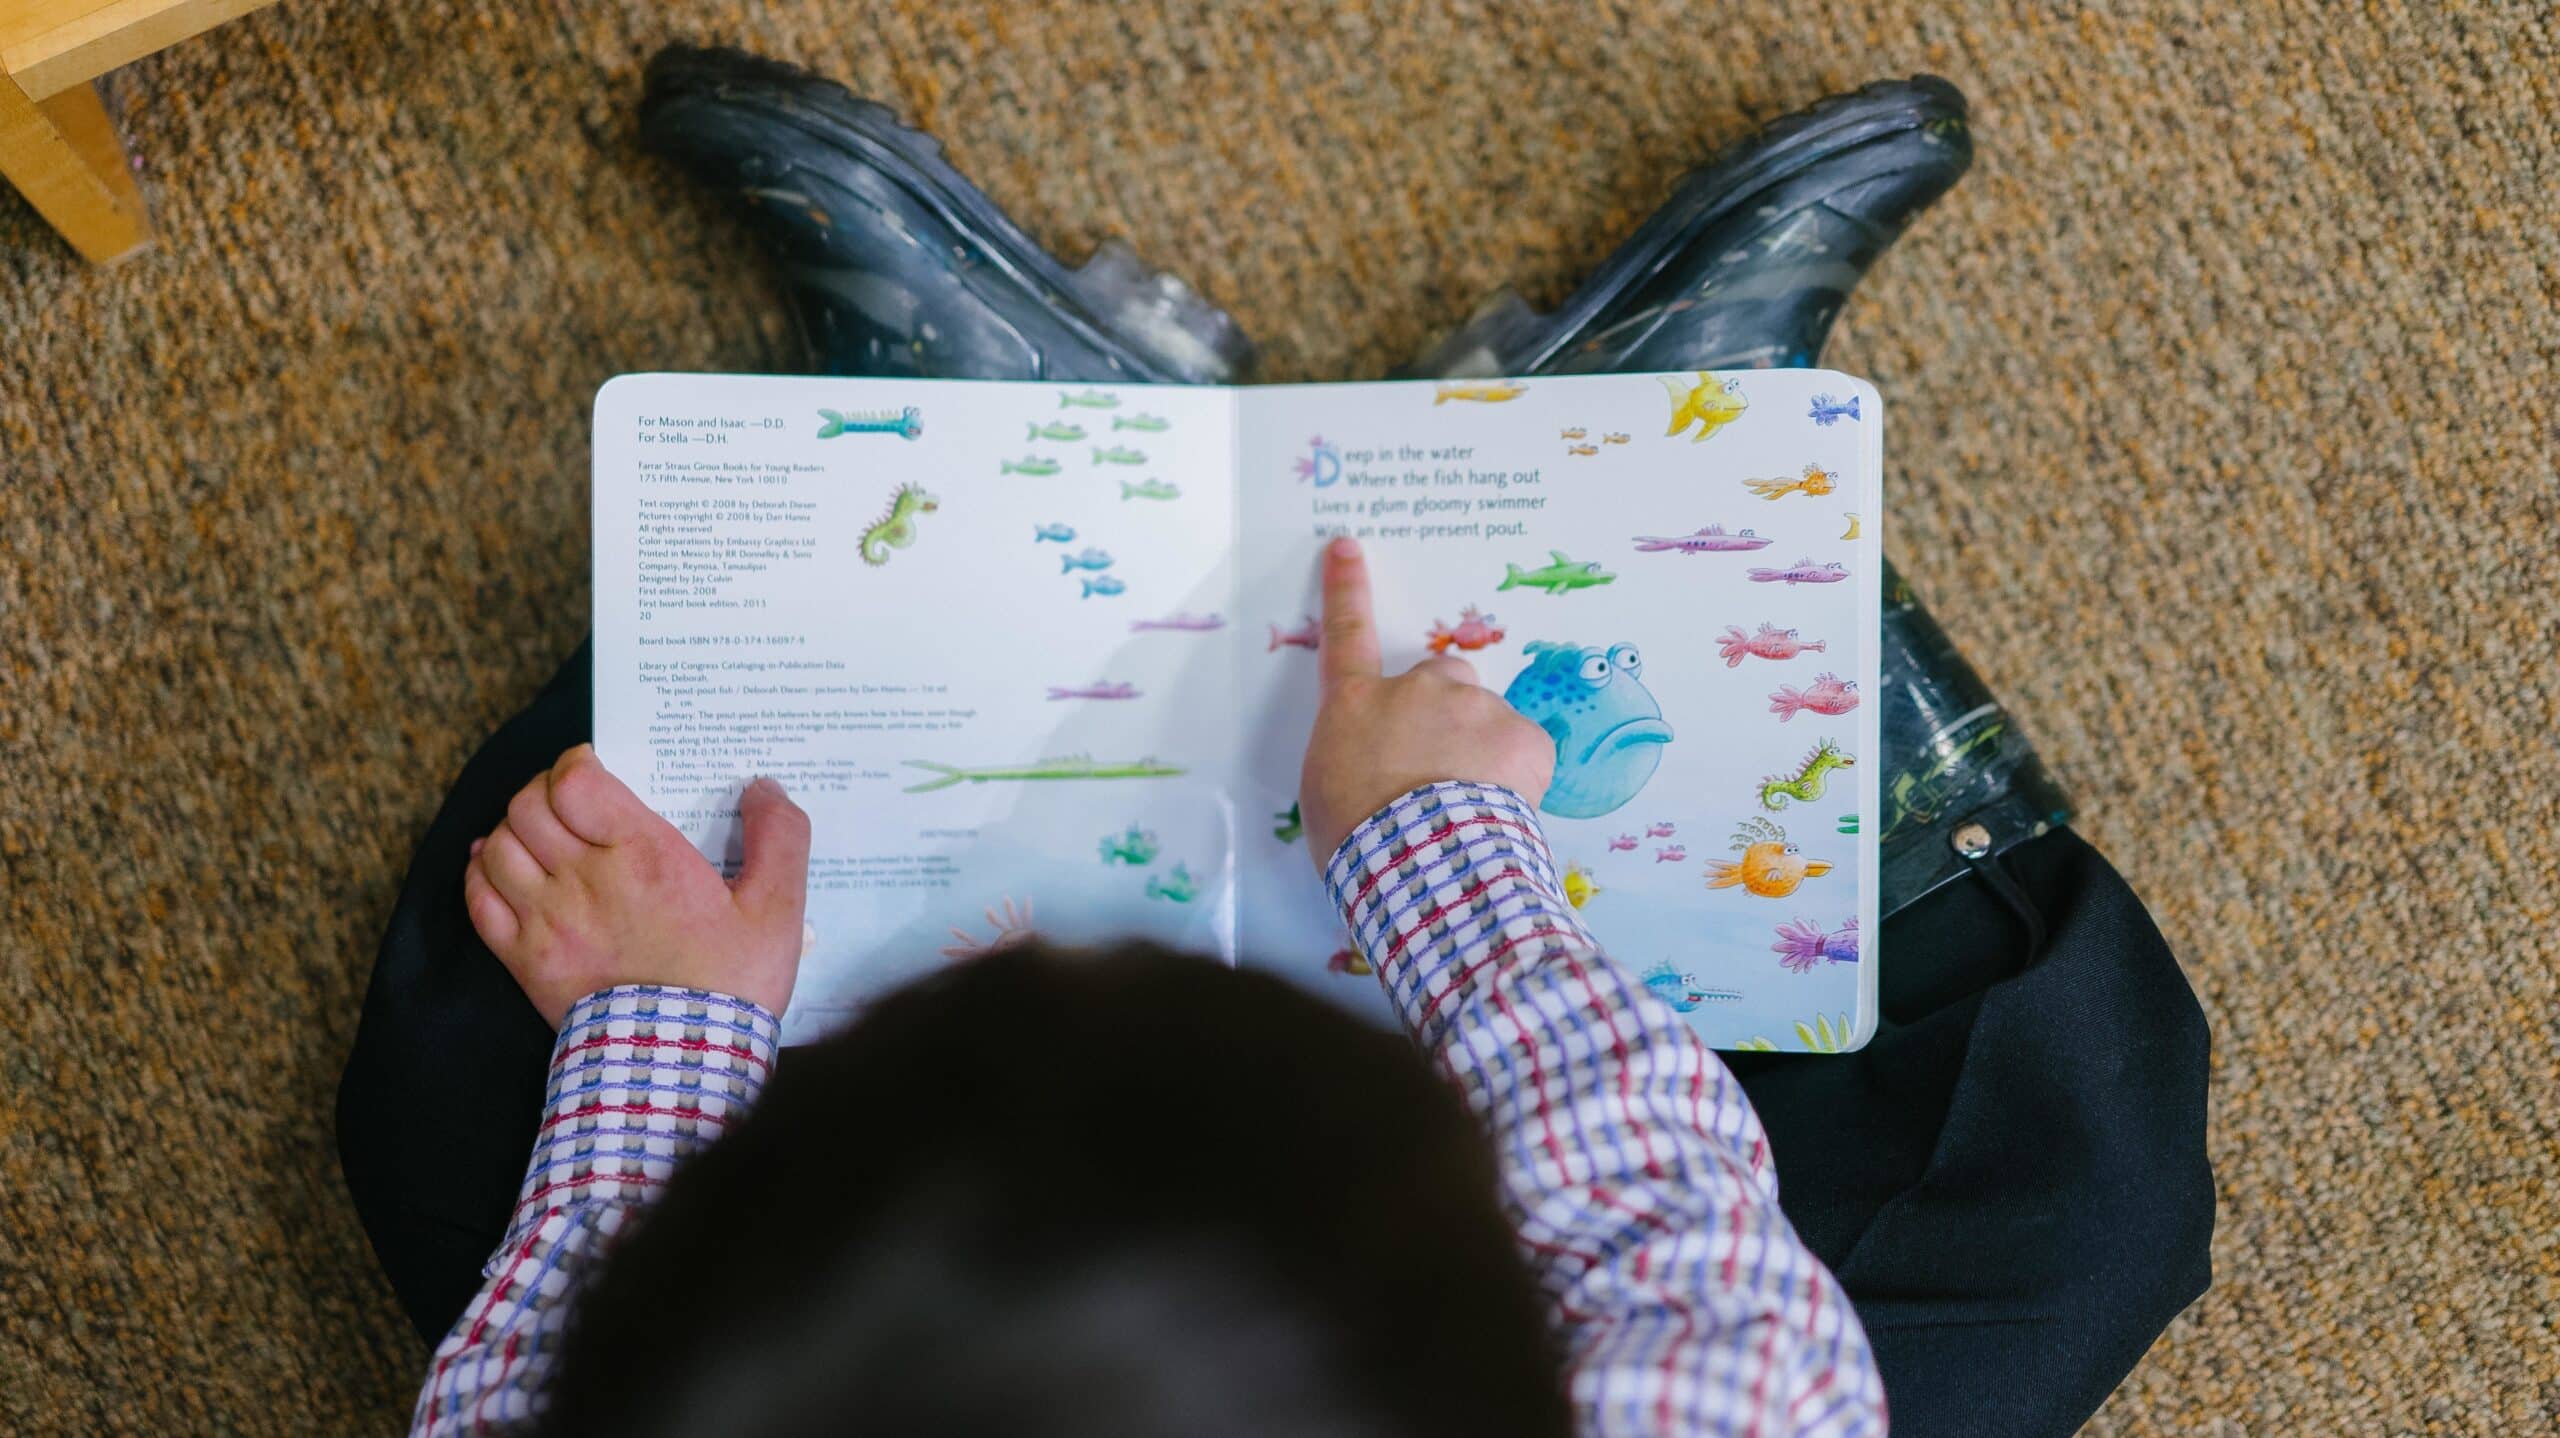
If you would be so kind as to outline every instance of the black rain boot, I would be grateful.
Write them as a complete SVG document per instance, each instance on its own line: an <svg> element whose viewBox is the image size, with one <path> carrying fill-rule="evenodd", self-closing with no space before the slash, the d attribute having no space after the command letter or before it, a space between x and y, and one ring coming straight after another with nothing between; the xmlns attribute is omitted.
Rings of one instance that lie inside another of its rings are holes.
<svg viewBox="0 0 2560 1438"><path fill-rule="evenodd" d="M1953 186L1971 160L1965 101L1952 84L1923 76L1876 83L1782 118L1729 147L1681 181L1671 197L1554 314L1538 315L1511 291L1498 295L1415 366L1426 377L1468 377L1813 365L1849 290L1919 212ZM1882 912L1889 916L1968 871L1996 875L1991 860L2068 819L2070 808L2019 730L1889 564L1886 571L1880 724L1886 764L1880 832Z"/></svg>
<svg viewBox="0 0 2560 1438"><path fill-rule="evenodd" d="M934 138L899 124L890 111L808 72L733 50L672 46L649 63L640 119L644 144L679 161L704 185L739 196L785 268L813 370L827 374L1215 384L1239 381L1251 366L1253 348L1233 320L1172 275L1151 269L1117 241L1104 244L1081 268L1070 270L1045 251L948 163Z"/></svg>

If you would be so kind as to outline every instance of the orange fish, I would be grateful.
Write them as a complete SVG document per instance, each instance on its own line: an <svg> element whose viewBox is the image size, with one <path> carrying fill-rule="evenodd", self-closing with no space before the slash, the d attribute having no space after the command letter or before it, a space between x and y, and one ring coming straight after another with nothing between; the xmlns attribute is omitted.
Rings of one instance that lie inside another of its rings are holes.
<svg viewBox="0 0 2560 1438"><path fill-rule="evenodd" d="M1815 464L1809 463L1799 478L1745 479L1746 487L1765 499L1774 500L1792 493L1820 496L1833 493L1837 476Z"/></svg>
<svg viewBox="0 0 2560 1438"><path fill-rule="evenodd" d="M1584 456L1595 455L1598 451L1596 446L1585 443L1569 445L1567 451L1569 455Z"/></svg>
<svg viewBox="0 0 2560 1438"><path fill-rule="evenodd" d="M1830 863L1805 859L1776 823L1755 815L1738 828L1732 848L1741 854L1739 861L1710 861L1706 869L1708 889L1740 887L1753 896L1781 899L1793 894L1805 879L1826 874L1834 868Z"/></svg>
<svg viewBox="0 0 2560 1438"><path fill-rule="evenodd" d="M1587 430L1579 426L1563 429L1560 433L1560 438L1567 440L1580 440L1586 438Z"/></svg>

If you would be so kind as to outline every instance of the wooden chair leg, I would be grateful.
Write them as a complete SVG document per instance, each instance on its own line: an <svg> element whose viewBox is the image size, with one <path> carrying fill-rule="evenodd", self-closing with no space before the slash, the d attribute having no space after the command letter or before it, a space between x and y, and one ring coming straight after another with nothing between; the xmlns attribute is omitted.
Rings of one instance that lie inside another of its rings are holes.
<svg viewBox="0 0 2560 1438"><path fill-rule="evenodd" d="M11 78L0 74L0 171L85 258L102 263L123 257L144 244L149 234L147 215L121 145L92 84L82 84L36 102Z"/></svg>

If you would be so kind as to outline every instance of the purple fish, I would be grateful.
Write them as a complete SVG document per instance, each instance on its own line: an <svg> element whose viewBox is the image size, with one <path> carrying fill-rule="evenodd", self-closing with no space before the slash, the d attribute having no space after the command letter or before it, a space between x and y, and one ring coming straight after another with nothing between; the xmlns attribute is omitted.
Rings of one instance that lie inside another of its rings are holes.
<svg viewBox="0 0 2560 1438"><path fill-rule="evenodd" d="M1622 834L1612 837L1608 842L1608 851L1634 851L1639 847L1636 835Z"/></svg>
<svg viewBox="0 0 2560 1438"><path fill-rule="evenodd" d="M1049 686L1047 696L1052 701L1075 699L1106 700L1131 700L1140 697L1140 692L1134 685L1124 681L1101 681L1093 684L1079 687Z"/></svg>
<svg viewBox="0 0 2560 1438"><path fill-rule="evenodd" d="M1784 569L1754 568L1747 571L1747 578L1754 582L1782 582L1792 585L1803 583L1830 583L1844 581L1848 576L1845 565L1838 562L1819 564L1809 558L1805 558Z"/></svg>
<svg viewBox="0 0 2560 1438"><path fill-rule="evenodd" d="M1682 862L1686 860L1687 854L1684 845L1673 844L1658 848L1656 856L1657 862Z"/></svg>
<svg viewBox="0 0 2560 1438"><path fill-rule="evenodd" d="M1635 536L1635 542L1638 552L1670 552L1693 553L1749 551L1765 548L1774 541L1757 536L1754 530L1746 528L1735 534L1729 534L1719 525L1711 525L1687 535L1673 537L1651 536Z"/></svg>
<svg viewBox="0 0 2560 1438"><path fill-rule="evenodd" d="M1852 917L1837 931L1826 933L1816 924L1801 918L1777 928L1778 942L1770 947L1781 957L1782 966L1792 972L1806 973L1825 962L1856 964L1859 957L1858 919Z"/></svg>
<svg viewBox="0 0 2560 1438"><path fill-rule="evenodd" d="M1130 632L1169 631L1202 632L1214 631L1225 627L1223 617L1216 614L1200 615L1178 612L1159 619L1144 619L1131 621Z"/></svg>

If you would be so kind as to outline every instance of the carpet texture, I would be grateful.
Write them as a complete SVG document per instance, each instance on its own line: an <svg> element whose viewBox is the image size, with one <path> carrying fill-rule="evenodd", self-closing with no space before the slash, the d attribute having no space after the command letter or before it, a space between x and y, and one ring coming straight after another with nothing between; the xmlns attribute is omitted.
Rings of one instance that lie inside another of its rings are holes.
<svg viewBox="0 0 2560 1438"><path fill-rule="evenodd" d="M586 628L585 418L591 389L618 370L788 368L788 335L745 235L634 148L632 111L644 58L673 38L731 41L835 73L926 125L1029 229L1072 257L1116 234L1234 309L1280 379L1376 376L1506 281L1551 303L1717 141L1833 88L1927 68L1974 97L1980 161L1859 292L1830 360L1873 377L1891 401L1896 554L1950 629L2024 718L2184 958L2214 1025L2218 1280L2093 1424L2100 1434L2510 1433L2560 1422L2560 1000L2555 361L2560 345L2560 22L2535 3L2070 6L2041 0L1177 5L285 2L109 78L160 229L157 249L109 271L82 266L14 196L0 195L0 1430L379 1432L403 1420L422 1359L375 1274L333 1167L328 1099L406 852L467 751L542 680Z"/></svg>

